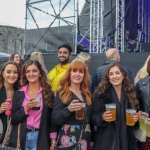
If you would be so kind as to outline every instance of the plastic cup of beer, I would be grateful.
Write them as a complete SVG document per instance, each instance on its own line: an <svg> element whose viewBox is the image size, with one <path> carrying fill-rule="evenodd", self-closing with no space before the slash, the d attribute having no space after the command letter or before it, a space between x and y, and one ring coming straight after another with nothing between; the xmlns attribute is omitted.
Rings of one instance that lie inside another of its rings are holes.
<svg viewBox="0 0 150 150"><path fill-rule="evenodd" d="M148 118L145 120L146 128L146 136L149 137L150 137L150 118Z"/></svg>
<svg viewBox="0 0 150 150"><path fill-rule="evenodd" d="M129 126L134 126L135 124L135 120L134 122L133 116L135 115L136 111L136 109L126 109L126 124Z"/></svg>
<svg viewBox="0 0 150 150"><path fill-rule="evenodd" d="M140 128L141 130L145 130L146 132L146 126L145 121L148 117L148 114L147 114L143 112L140 114L139 124L140 122Z"/></svg>
<svg viewBox="0 0 150 150"><path fill-rule="evenodd" d="M8 110L5 111L5 115L8 116L10 116L12 114L12 99L6 99L5 102L9 103L11 106Z"/></svg>
<svg viewBox="0 0 150 150"><path fill-rule="evenodd" d="M83 120L85 116L85 103L82 103L82 108L80 110L76 111L75 112L75 118L78 120Z"/></svg>
<svg viewBox="0 0 150 150"><path fill-rule="evenodd" d="M114 103L108 103L110 104L105 104L106 110L106 111L110 111L112 114L112 119L111 117L110 121L115 121L116 119L116 104Z"/></svg>

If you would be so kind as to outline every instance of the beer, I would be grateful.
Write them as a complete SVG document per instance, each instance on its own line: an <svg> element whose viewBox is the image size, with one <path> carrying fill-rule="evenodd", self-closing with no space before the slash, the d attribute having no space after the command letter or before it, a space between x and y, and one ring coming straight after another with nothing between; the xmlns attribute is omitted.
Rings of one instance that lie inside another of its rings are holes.
<svg viewBox="0 0 150 150"><path fill-rule="evenodd" d="M150 118L146 119L145 123L146 125L146 136L149 137L150 137Z"/></svg>
<svg viewBox="0 0 150 150"><path fill-rule="evenodd" d="M136 111L135 109L127 109L126 112L126 124L129 126L134 126L135 125L135 121L133 119L134 113L135 115Z"/></svg>
<svg viewBox="0 0 150 150"><path fill-rule="evenodd" d="M140 129L142 130L146 130L146 127L145 120L149 117L145 114L141 114L140 117L139 121L140 123Z"/></svg>
<svg viewBox="0 0 150 150"><path fill-rule="evenodd" d="M85 117L85 102L84 104L83 102L82 107L80 110L76 111L75 112L75 118L78 120L83 120Z"/></svg>
<svg viewBox="0 0 150 150"><path fill-rule="evenodd" d="M105 104L106 110L106 111L110 111L111 115L112 113L112 119L111 117L110 121L115 121L116 119L116 104L115 103L111 103L109 104Z"/></svg>

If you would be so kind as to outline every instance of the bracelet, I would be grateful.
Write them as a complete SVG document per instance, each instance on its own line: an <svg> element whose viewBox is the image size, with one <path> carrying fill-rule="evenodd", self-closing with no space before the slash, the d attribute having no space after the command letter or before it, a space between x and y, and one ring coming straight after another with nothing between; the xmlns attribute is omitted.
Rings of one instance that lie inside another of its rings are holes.
<svg viewBox="0 0 150 150"><path fill-rule="evenodd" d="M51 145L56 145L56 141L52 140L51 141Z"/></svg>

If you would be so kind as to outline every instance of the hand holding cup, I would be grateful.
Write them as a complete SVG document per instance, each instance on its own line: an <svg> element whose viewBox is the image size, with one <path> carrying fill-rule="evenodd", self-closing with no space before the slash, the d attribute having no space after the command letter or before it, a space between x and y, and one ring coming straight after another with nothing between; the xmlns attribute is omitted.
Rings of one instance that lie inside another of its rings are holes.
<svg viewBox="0 0 150 150"><path fill-rule="evenodd" d="M6 112L5 111L10 109L11 108L11 104L7 102L3 102L1 105L0 109L0 113Z"/></svg>
<svg viewBox="0 0 150 150"><path fill-rule="evenodd" d="M136 113L132 116L134 118L132 119L136 122L135 123L139 120L139 115L140 114Z"/></svg>
<svg viewBox="0 0 150 150"><path fill-rule="evenodd" d="M111 122L115 120L112 120L113 116L113 113L109 110L108 110L104 112L102 116L103 120L107 122Z"/></svg>
<svg viewBox="0 0 150 150"><path fill-rule="evenodd" d="M72 101L68 107L69 111L72 112L77 111L81 109L83 105L82 104L79 100L76 99Z"/></svg>
<svg viewBox="0 0 150 150"><path fill-rule="evenodd" d="M37 106L38 104L38 100L37 102L36 98L31 98L27 104L26 106L26 110L27 112L31 109Z"/></svg>

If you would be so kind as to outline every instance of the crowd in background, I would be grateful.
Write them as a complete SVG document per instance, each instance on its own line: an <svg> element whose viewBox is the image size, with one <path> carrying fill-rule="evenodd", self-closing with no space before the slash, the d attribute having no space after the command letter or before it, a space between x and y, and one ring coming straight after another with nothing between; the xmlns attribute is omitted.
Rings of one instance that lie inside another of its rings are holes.
<svg viewBox="0 0 150 150"><path fill-rule="evenodd" d="M70 60L72 49L70 45L65 43L58 47L58 56L59 64L58 64L48 72L44 63L44 60L41 52L33 52L31 55L30 60L23 62L20 54L16 53L12 54L8 61L3 66L0 73L0 149L5 146L20 148L23 150L56 150L60 149L71 150L75 149L82 150L150 150L150 120L149 116L150 114L150 54L147 58L144 65L138 72L134 80L131 69L122 64L120 55L117 49L113 48L107 50L106 55L106 61L94 71L91 78L89 74L88 67L91 58L89 54L83 52L79 53L71 63ZM137 137L136 130L145 135L145 140L141 141Z"/></svg>

